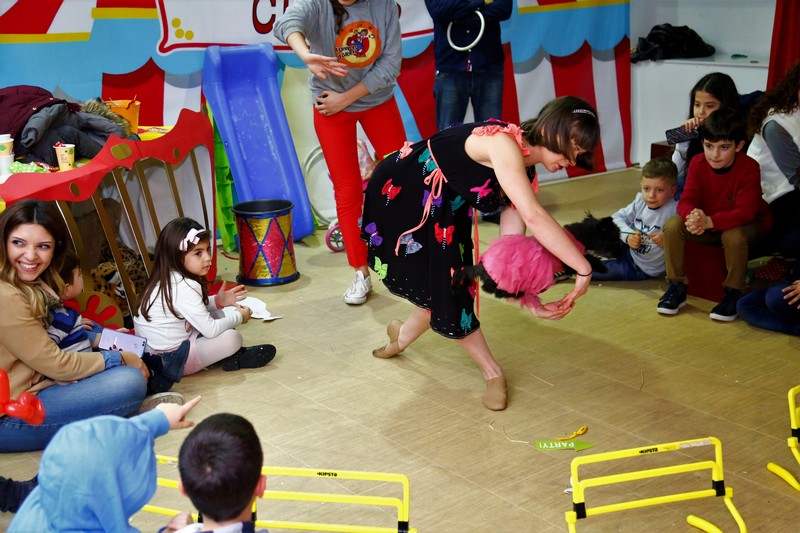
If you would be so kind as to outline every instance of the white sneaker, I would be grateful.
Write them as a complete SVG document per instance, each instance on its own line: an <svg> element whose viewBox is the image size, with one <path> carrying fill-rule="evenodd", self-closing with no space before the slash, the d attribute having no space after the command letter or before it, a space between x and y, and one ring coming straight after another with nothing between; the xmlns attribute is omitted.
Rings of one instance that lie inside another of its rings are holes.
<svg viewBox="0 0 800 533"><path fill-rule="evenodd" d="M344 294L343 298L345 303L352 305L360 305L366 302L368 294L372 291L372 284L370 275L365 277L361 271L356 271L352 284Z"/></svg>

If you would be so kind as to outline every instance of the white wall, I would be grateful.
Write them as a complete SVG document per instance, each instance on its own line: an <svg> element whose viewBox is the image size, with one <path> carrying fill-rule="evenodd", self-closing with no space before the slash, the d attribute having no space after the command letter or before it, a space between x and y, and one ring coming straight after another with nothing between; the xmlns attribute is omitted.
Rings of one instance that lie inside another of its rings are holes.
<svg viewBox="0 0 800 533"><path fill-rule="evenodd" d="M768 70L768 63L776 0L630 0L631 24L631 45L635 46L639 37L645 37L654 25L665 23L681 26L686 25L693 29L707 42L718 49L714 57L695 60L642 61L632 65L632 114L633 136L631 151L632 162L643 164L649 160L651 143L663 140L665 130L679 125L688 115L690 90L699 78L711 72L723 72L732 76L741 94L765 89ZM742 59L731 59L731 54L743 54L749 57Z"/></svg>
<svg viewBox="0 0 800 533"><path fill-rule="evenodd" d="M631 44L635 45L639 37L645 37L653 26L664 23L669 23L676 26L688 26L693 29L707 42L717 48L717 55L729 58L732 53L744 53L755 59L768 59L769 55L776 0L630 0L631 34Z"/></svg>

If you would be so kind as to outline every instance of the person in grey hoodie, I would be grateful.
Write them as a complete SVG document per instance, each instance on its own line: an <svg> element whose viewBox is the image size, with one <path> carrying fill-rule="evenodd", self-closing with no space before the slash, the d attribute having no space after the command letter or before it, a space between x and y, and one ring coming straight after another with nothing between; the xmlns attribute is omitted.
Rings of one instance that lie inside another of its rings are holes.
<svg viewBox="0 0 800 533"><path fill-rule="evenodd" d="M358 221L363 208L363 188L358 156L357 124L361 125L379 159L399 149L406 139L402 118L393 95L402 60L401 36L398 5L392 0L294 0L276 23L273 34L281 41L289 45L310 70L309 82L314 110L314 125L333 184L338 219L349 264L356 270L353 282L344 295L344 302L351 305L363 304L372 288L367 262L367 246L361 239Z"/></svg>

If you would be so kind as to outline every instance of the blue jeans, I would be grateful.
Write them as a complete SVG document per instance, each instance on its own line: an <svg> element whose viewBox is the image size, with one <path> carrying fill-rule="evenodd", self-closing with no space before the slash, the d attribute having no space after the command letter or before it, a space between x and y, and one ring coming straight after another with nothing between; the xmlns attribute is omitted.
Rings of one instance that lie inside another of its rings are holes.
<svg viewBox="0 0 800 533"><path fill-rule="evenodd" d="M440 131L454 124L463 124L468 105L471 98L475 121L483 121L493 118L502 119L503 81L503 70L493 72L478 73L472 72L436 72L434 84L434 95L436 102L436 119L437 127Z"/></svg>
<svg viewBox="0 0 800 533"><path fill-rule="evenodd" d="M784 298L785 294L781 290L791 284L788 282L783 282L751 292L743 296L737 303L737 312L740 318L757 327L800 337L800 309L797 308L797 304L791 305Z"/></svg>
<svg viewBox="0 0 800 533"><path fill-rule="evenodd" d="M37 426L33 426L18 419L7 416L0 418L0 452L17 452L42 450L60 428L69 423L101 415L129 416L137 412L146 394L146 383L139 369L127 366L118 366L106 370L76 382L65 385L53 385L36 393L45 408L45 422Z"/></svg>
<svg viewBox="0 0 800 533"><path fill-rule="evenodd" d="M592 275L592 281L640 281L652 278L640 269L633 261L632 255L626 246L621 258L602 261L609 271L603 273L595 271Z"/></svg>

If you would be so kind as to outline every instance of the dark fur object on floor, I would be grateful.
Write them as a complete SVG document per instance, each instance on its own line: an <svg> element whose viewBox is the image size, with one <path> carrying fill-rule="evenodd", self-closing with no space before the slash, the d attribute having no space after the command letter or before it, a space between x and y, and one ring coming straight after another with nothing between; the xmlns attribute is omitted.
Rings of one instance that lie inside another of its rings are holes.
<svg viewBox="0 0 800 533"><path fill-rule="evenodd" d="M126 138L131 135L131 126L128 120L111 110L108 105L99 98L93 98L86 101L81 104L81 112L89 113L103 117L113 122L121 127L124 135L121 137Z"/></svg>
<svg viewBox="0 0 800 533"><path fill-rule="evenodd" d="M565 225L565 229L586 248L585 256L591 265L593 270L599 272L606 272L607 270L601 258L610 259L618 259L621 251L620 231L610 216L597 219L588 210L586 216L582 221ZM566 273L575 273L572 269L564 265Z"/></svg>

